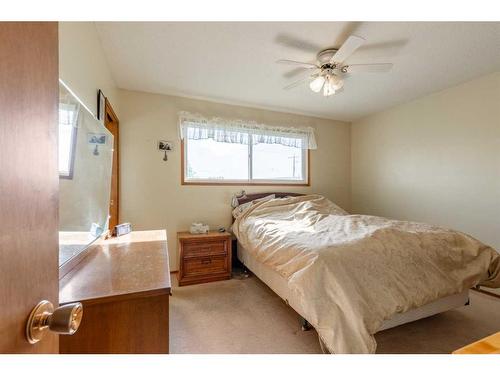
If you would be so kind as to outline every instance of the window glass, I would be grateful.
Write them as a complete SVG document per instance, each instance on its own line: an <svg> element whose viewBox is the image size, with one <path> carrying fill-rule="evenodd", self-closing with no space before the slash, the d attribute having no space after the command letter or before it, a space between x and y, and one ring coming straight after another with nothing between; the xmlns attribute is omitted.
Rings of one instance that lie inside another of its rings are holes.
<svg viewBox="0 0 500 375"><path fill-rule="evenodd" d="M62 176L69 176L71 173L73 152L74 138L76 129L73 127L74 117L77 113L73 110L69 110L59 109L59 123L58 154L59 174Z"/></svg>
<svg viewBox="0 0 500 375"><path fill-rule="evenodd" d="M187 146L185 176L187 180L196 180L194 179L219 181L228 180L248 180L248 146L243 144L217 142L212 139L202 139L200 140L189 140L186 144Z"/></svg>
<svg viewBox="0 0 500 375"><path fill-rule="evenodd" d="M252 175L253 179L273 180L284 180L299 181L304 180L303 161L303 150L295 147L289 147L279 144L269 144L261 143L252 146Z"/></svg>

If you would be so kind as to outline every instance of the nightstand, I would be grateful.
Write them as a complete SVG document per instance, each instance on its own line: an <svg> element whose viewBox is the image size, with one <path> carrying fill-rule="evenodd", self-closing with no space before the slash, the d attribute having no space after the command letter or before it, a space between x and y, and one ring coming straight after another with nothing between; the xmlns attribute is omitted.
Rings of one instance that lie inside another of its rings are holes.
<svg viewBox="0 0 500 375"><path fill-rule="evenodd" d="M207 234L192 234L188 232L179 232L177 235L179 246L179 271L178 276L179 282L179 286L231 279L231 235L226 232L210 232Z"/></svg>

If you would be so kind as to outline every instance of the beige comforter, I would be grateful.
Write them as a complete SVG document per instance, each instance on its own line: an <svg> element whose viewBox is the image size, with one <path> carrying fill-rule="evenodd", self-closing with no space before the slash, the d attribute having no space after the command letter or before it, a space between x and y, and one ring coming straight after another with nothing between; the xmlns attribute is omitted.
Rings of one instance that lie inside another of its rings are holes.
<svg viewBox="0 0 500 375"><path fill-rule="evenodd" d="M421 223L390 220L380 217L361 215L349 215L324 197L317 194L256 203L241 213L235 220L233 230L241 244L261 262L269 266L288 279L288 285L302 303L301 309L332 353L375 353L376 343L373 335L385 320L393 315L431 302L442 297L458 293L477 285L500 287L500 256L496 251L466 234Z"/></svg>

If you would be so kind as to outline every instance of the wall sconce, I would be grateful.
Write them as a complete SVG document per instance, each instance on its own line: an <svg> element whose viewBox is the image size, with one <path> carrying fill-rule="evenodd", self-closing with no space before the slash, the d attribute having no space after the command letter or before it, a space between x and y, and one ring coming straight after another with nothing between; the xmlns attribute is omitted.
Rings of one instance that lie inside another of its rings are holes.
<svg viewBox="0 0 500 375"><path fill-rule="evenodd" d="M88 144L93 148L93 155L97 156L99 155L99 151L98 146L101 145L105 145L107 141L107 137L106 134L102 133L94 133L88 132L87 135Z"/></svg>
<svg viewBox="0 0 500 375"><path fill-rule="evenodd" d="M238 199L239 198L243 198L247 195L246 194L245 190L243 190L238 194L234 194L232 198L231 205L234 208L238 207L239 204Z"/></svg>
<svg viewBox="0 0 500 375"><path fill-rule="evenodd" d="M173 142L169 141L160 140L159 139L157 148L159 151L164 153L163 161L167 161L168 159L167 152L173 151Z"/></svg>

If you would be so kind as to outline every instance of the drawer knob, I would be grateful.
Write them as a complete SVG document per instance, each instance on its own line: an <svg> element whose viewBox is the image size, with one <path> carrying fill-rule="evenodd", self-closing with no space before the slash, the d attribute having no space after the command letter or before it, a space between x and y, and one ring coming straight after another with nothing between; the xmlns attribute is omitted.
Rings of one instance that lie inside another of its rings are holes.
<svg viewBox="0 0 500 375"><path fill-rule="evenodd" d="M211 262L211 258L204 258L201 263L205 265L208 264L212 263Z"/></svg>

